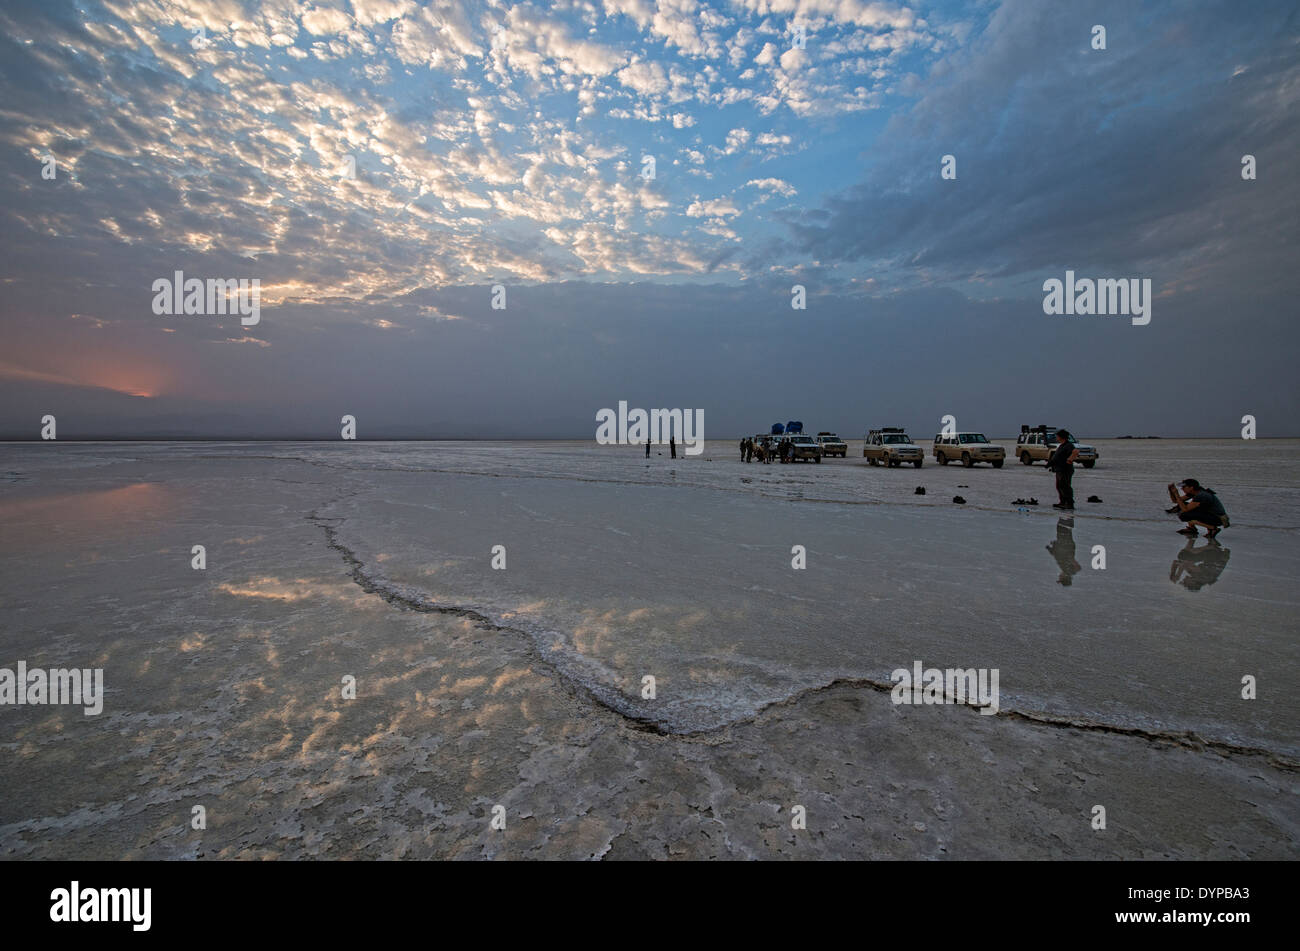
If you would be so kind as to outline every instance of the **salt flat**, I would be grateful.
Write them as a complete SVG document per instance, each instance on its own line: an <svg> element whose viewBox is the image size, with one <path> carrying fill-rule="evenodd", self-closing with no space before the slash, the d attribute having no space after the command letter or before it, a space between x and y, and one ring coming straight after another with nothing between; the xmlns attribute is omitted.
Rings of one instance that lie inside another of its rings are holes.
<svg viewBox="0 0 1300 951"><path fill-rule="evenodd" d="M0 448L4 572L0 576L1 664L103 666L107 699L99 718L63 707L0 707L0 750L18 766L0 777L0 856L126 857L393 856L1293 857L1295 853L1297 500L1297 441L1096 441L1102 464L1076 474L1079 512L1062 524L1044 468L867 468L854 442L848 458L814 465L742 465L730 443L689 459L584 443L8 445ZM881 684L915 662L1001 670L1001 714L985 717L968 708L895 706ZM1220 491L1234 522L1214 551L1176 535L1162 486L1190 474ZM790 829L790 805L807 806L808 830ZM506 832L487 828L493 804L507 807ZM1090 828L1092 805L1107 805L1109 830ZM192 805L206 805L208 829L189 828ZM192 545L207 546L207 570L190 569ZM1258 699L1241 699L1242 676L1258 678ZM343 676L357 677L357 700L340 698ZM794 545L806 548L807 569L791 569ZM1094 545L1106 547L1106 570L1092 569ZM491 569L495 545L505 546L507 569ZM645 676L655 677L655 699L641 696ZM1009 504L1034 494L1039 508Z"/></svg>

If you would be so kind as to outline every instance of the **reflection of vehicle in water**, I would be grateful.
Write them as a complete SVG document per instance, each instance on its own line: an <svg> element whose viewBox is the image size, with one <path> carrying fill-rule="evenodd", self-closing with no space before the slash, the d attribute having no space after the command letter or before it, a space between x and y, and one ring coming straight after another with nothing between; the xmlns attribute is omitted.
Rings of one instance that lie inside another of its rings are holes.
<svg viewBox="0 0 1300 951"><path fill-rule="evenodd" d="M1170 581L1176 584L1181 584L1193 592L1216 582L1226 567L1231 551L1214 540L1208 540L1205 545L1197 547L1194 539L1189 538L1184 549L1180 551L1171 565L1170 574Z"/></svg>
<svg viewBox="0 0 1300 951"><path fill-rule="evenodd" d="M1072 517L1062 517L1058 519L1056 539L1045 546L1057 563L1060 573L1056 582L1064 586L1071 586L1073 576L1082 570L1082 566L1075 558L1076 548L1072 533L1074 522Z"/></svg>

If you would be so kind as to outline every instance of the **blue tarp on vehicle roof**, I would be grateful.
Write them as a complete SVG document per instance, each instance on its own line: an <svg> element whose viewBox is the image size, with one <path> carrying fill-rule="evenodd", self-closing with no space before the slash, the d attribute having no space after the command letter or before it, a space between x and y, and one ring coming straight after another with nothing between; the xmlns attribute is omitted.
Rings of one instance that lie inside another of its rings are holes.
<svg viewBox="0 0 1300 951"><path fill-rule="evenodd" d="M791 421L786 424L786 433L802 433L802 427L803 425L801 421Z"/></svg>
<svg viewBox="0 0 1300 951"><path fill-rule="evenodd" d="M771 427L771 434L775 435L779 435L784 433L784 427L779 423L774 423Z"/></svg>

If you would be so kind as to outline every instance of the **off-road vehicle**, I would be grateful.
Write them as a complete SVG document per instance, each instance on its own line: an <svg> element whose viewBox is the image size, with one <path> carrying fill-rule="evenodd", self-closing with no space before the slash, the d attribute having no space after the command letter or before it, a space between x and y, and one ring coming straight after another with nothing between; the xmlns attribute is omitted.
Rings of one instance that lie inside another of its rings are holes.
<svg viewBox="0 0 1300 951"><path fill-rule="evenodd" d="M995 468L1002 468L1006 454L1005 447L990 442L983 433L963 432L949 434L937 433L934 439L933 452L935 459L941 465L959 461L968 468L980 462L990 462Z"/></svg>
<svg viewBox="0 0 1300 951"><path fill-rule="evenodd" d="M838 456L842 458L846 457L847 447L846 443L833 433L827 432L820 432L817 437L817 441L821 448L823 456Z"/></svg>
<svg viewBox="0 0 1300 951"><path fill-rule="evenodd" d="M810 459L818 463L822 461L822 449L813 437L796 433L795 435L786 437L791 446L788 457L791 462Z"/></svg>
<svg viewBox="0 0 1300 951"><path fill-rule="evenodd" d="M1047 461L1058 446L1056 434L1057 428L1044 425L1032 427L1022 424L1015 451L1017 456L1024 465L1031 465L1037 461ZM1097 450L1090 445L1074 442L1073 444L1079 451L1078 462L1085 468L1092 469L1099 458Z"/></svg>
<svg viewBox="0 0 1300 951"><path fill-rule="evenodd" d="M870 430L864 439L863 455L872 466L883 464L896 468L904 463L912 463L917 469L923 466L924 452L920 447L916 446L902 428L884 428L876 430Z"/></svg>

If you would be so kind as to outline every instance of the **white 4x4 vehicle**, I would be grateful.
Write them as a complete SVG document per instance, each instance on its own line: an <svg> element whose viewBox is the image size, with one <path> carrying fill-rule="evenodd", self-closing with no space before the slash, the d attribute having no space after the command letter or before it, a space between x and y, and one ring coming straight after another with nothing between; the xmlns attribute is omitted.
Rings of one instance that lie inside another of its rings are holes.
<svg viewBox="0 0 1300 951"><path fill-rule="evenodd" d="M922 468L924 457L923 449L915 445L902 428L884 428L869 431L864 440L863 454L872 466L882 464L896 468L904 463L911 463L916 468Z"/></svg>
<svg viewBox="0 0 1300 951"><path fill-rule="evenodd" d="M1005 450L1002 446L992 443L981 433L964 432L947 434L940 433L935 436L933 450L936 460L942 465L958 461L968 468L980 462L989 462L996 468L1002 468L1005 458Z"/></svg>
<svg viewBox="0 0 1300 951"><path fill-rule="evenodd" d="M842 458L846 457L847 447L845 442L839 438L836 434L827 432L822 432L818 434L817 441L820 446L824 456L838 456Z"/></svg>
<svg viewBox="0 0 1300 951"><path fill-rule="evenodd" d="M1028 466L1037 461L1047 461L1058 446L1056 435L1057 428L1043 425L1032 427L1022 425L1016 448L1016 455L1024 465ZM1092 469L1099 458L1099 452L1091 445L1075 442L1073 444L1078 451L1078 462L1085 468Z"/></svg>
<svg viewBox="0 0 1300 951"><path fill-rule="evenodd" d="M800 434L786 437L791 445L791 451L788 458L791 462L801 460L811 459L820 464L822 457L822 449L813 437Z"/></svg>

